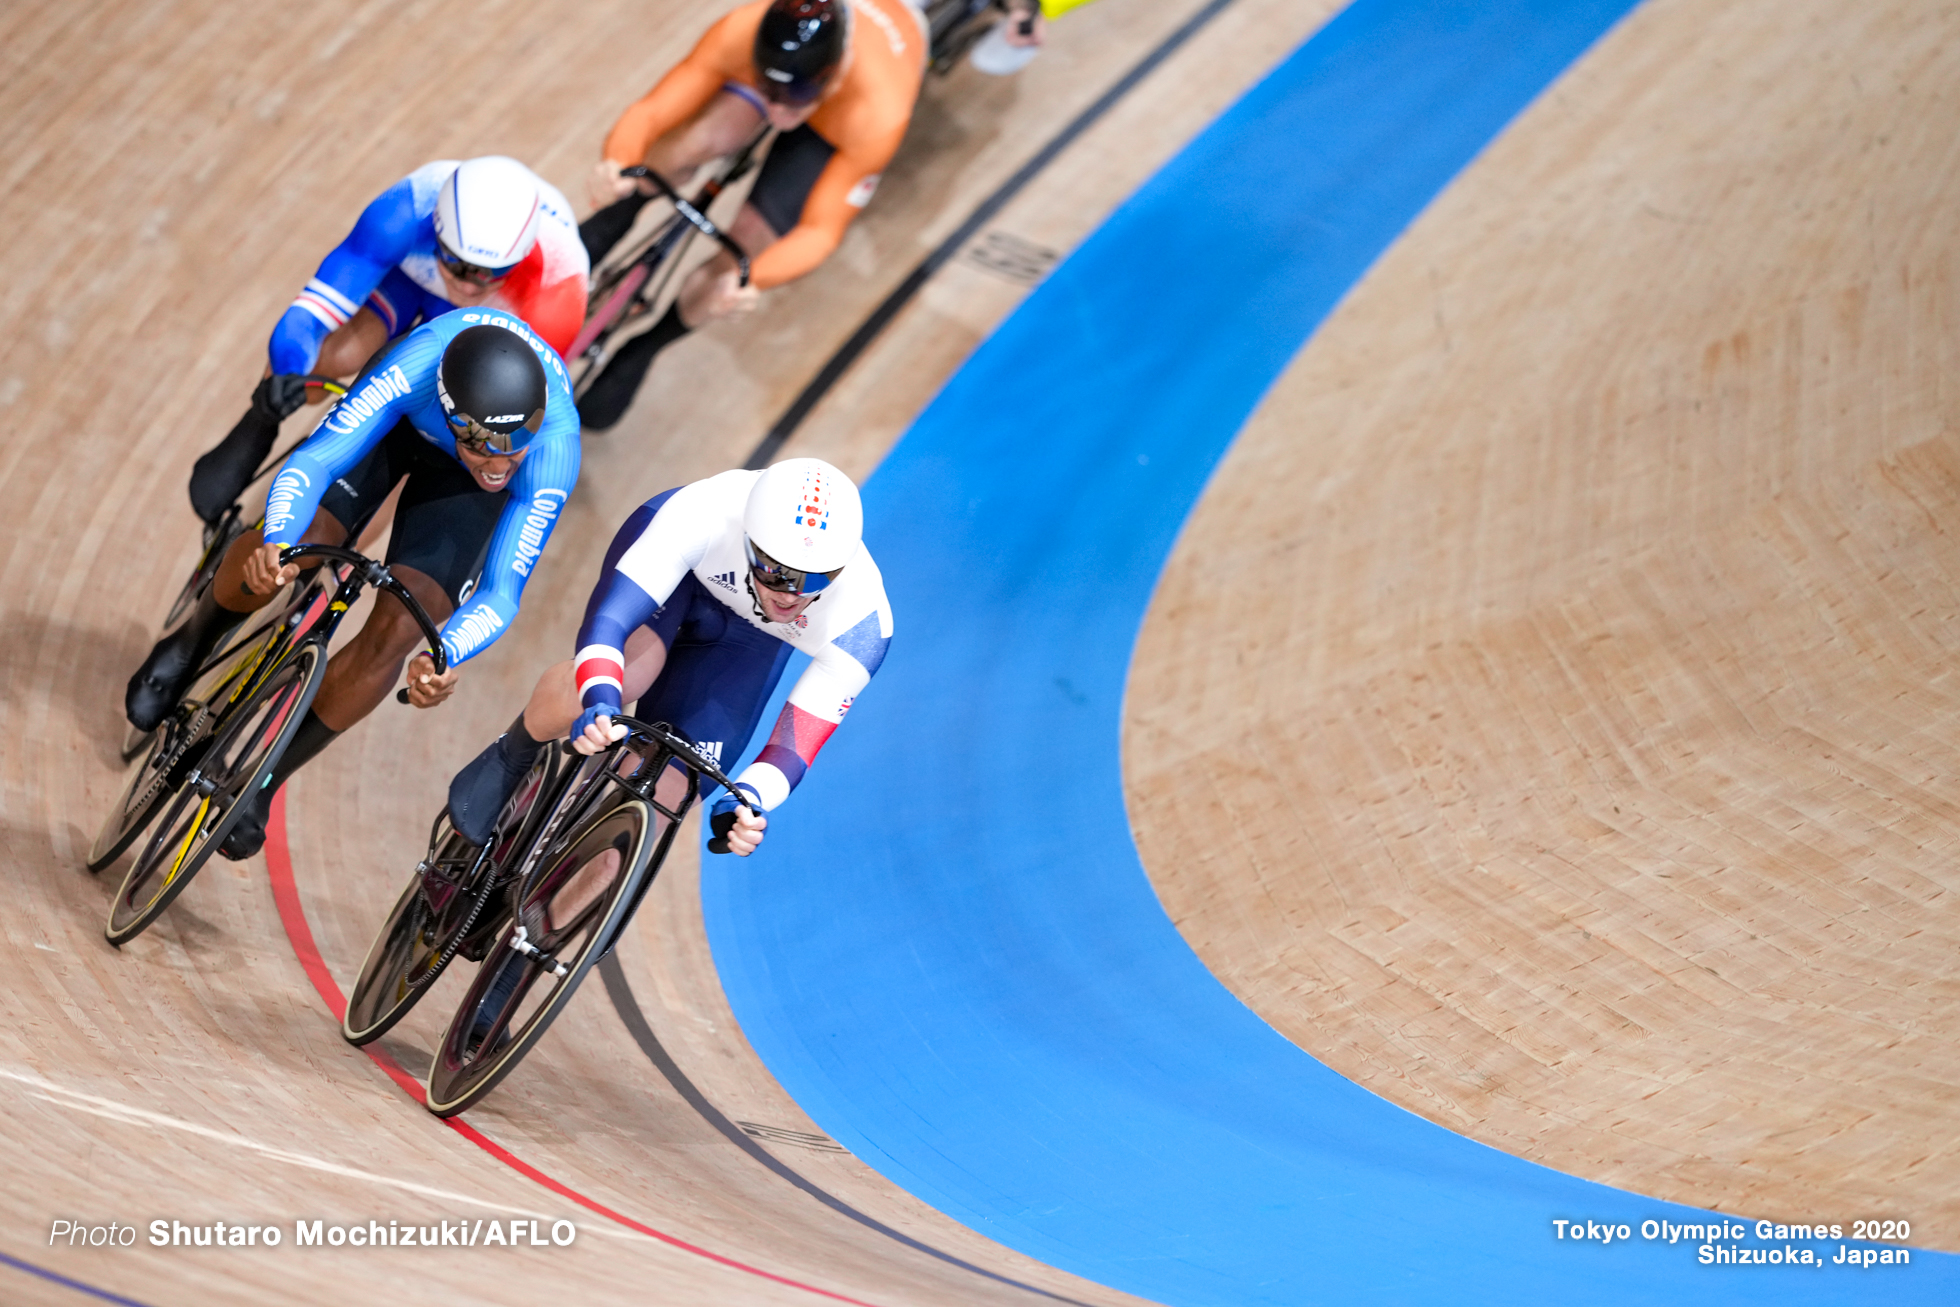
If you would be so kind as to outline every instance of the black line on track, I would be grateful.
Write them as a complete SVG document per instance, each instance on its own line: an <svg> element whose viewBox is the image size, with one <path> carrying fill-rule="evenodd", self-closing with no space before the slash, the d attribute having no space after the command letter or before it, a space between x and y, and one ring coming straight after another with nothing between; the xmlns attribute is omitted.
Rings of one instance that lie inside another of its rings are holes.
<svg viewBox="0 0 1960 1307"><path fill-rule="evenodd" d="M1077 138L1233 1L1211 0L1060 131L1043 148L989 196L882 301L788 406L748 457L744 467L755 471L767 466L811 412L928 280Z"/></svg>
<svg viewBox="0 0 1960 1307"><path fill-rule="evenodd" d="M875 308L780 416L744 463L749 470L765 467L820 402L935 273L1078 138L1234 0L1212 0L1166 38L1066 126L988 197ZM641 1050L694 1111L731 1143L774 1174L841 1215L907 1247L984 1278L1075 1307L1092 1305L992 1272L915 1239L864 1214L796 1172L766 1150L709 1102L662 1046L634 996L616 955L607 955L599 968L614 1008Z"/></svg>
<svg viewBox="0 0 1960 1307"><path fill-rule="evenodd" d="M662 1046L632 992L616 954L609 954L598 967L612 1003L637 1045L695 1112L729 1141L774 1174L841 1215L907 1247L974 1274L1058 1302L1084 1307L1095 1306L990 1271L911 1237L863 1213L795 1171L765 1149L709 1102Z"/></svg>

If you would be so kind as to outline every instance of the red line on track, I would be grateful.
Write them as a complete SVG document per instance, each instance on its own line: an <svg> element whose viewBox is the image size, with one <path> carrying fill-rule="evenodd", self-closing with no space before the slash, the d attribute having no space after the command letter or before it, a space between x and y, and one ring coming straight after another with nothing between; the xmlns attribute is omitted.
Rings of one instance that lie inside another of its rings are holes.
<svg viewBox="0 0 1960 1307"><path fill-rule="evenodd" d="M267 826L264 853L276 907L296 957L336 1022L344 1018L345 998L320 955L299 898L286 836L283 789L274 795ZM457 1117L440 1122L501 1162L558 1195L616 1223L681 1250L735 1270L856 1307L873 1307L862 1301L763 1270L693 1244L635 1220L584 1195L537 1169ZM419 1104L425 1102L425 1088L385 1051L371 1044L361 1049Z"/></svg>

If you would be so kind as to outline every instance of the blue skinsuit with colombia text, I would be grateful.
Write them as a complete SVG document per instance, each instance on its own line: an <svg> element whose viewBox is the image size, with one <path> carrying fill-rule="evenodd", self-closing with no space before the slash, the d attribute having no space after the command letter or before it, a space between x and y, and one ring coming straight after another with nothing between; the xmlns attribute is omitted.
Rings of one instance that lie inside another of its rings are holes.
<svg viewBox="0 0 1960 1307"><path fill-rule="evenodd" d="M406 420L421 437L453 459L457 450L437 394L437 368L450 341L466 328L484 324L505 327L527 340L538 354L547 378L547 402L542 425L510 482L508 499L493 535L480 584L442 627L443 644L450 665L459 664L486 648L517 616L523 589L577 481L580 463L580 425L567 375L559 356L514 315L489 308L451 311L414 329L379 359L282 466L267 495L265 541L285 546L299 542L332 481L355 468L398 422Z"/></svg>

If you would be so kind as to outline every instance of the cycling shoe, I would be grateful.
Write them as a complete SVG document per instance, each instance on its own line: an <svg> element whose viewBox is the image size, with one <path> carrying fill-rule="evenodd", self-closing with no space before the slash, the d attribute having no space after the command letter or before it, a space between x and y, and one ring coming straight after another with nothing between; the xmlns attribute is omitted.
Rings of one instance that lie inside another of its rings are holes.
<svg viewBox="0 0 1960 1307"><path fill-rule="evenodd" d="M516 766L508 759L501 738L489 746L454 777L449 789L448 802L451 825L464 839L479 846L486 845L495 833L497 819L529 769L529 765Z"/></svg>

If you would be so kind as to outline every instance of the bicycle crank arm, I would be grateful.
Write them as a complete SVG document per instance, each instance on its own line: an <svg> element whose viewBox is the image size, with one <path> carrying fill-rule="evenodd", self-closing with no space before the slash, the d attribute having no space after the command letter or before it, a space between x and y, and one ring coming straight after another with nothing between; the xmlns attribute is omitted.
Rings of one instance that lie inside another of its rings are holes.
<svg viewBox="0 0 1960 1307"><path fill-rule="evenodd" d="M567 966L548 953L529 942L527 928L520 924L510 942L510 947L521 954L532 958L540 965L556 976L565 977L569 971Z"/></svg>

